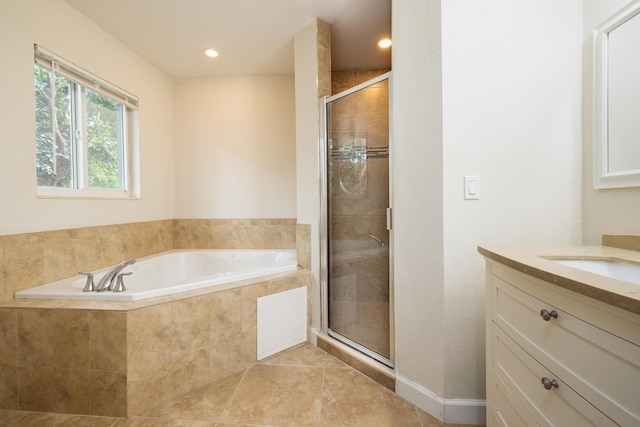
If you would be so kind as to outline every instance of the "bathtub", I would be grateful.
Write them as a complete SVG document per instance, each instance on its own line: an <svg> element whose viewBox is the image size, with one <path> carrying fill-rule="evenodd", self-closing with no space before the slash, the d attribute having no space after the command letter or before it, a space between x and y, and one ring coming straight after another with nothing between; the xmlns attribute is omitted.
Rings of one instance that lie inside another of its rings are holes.
<svg viewBox="0 0 640 427"><path fill-rule="evenodd" d="M87 278L80 275L17 292L14 298L92 300L113 301L135 301L218 285L297 269L296 250L218 250L173 250L138 259L136 263L125 268L122 273L134 273L124 277L127 290L123 292L82 292ZM109 268L93 271L96 285Z"/></svg>

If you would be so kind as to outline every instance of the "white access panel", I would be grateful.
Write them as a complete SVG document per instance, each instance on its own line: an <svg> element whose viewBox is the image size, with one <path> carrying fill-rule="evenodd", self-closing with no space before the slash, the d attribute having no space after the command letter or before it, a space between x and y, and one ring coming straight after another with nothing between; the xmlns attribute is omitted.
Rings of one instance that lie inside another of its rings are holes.
<svg viewBox="0 0 640 427"><path fill-rule="evenodd" d="M305 342L307 338L307 286L298 288L263 297L257 298L257 361L298 344Z"/></svg>

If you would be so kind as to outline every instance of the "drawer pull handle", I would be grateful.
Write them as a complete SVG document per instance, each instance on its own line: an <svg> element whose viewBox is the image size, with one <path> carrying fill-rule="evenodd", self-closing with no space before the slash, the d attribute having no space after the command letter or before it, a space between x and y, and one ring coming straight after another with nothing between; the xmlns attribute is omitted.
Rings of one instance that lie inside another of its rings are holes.
<svg viewBox="0 0 640 427"><path fill-rule="evenodd" d="M558 317L558 313L554 310L553 309L550 313L548 310L544 309L543 308L540 312L541 317L546 321L549 321L552 317L557 319Z"/></svg>
<svg viewBox="0 0 640 427"><path fill-rule="evenodd" d="M553 379L554 380L550 380L546 377L542 377L541 381L543 385L546 390L550 390L553 386L553 388L558 388L558 384L557 380Z"/></svg>

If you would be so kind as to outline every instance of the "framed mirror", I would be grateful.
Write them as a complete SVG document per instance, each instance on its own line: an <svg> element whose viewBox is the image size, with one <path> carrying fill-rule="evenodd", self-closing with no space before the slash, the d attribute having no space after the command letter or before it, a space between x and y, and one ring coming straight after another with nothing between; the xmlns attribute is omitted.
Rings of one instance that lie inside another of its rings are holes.
<svg viewBox="0 0 640 427"><path fill-rule="evenodd" d="M635 0L601 24L594 31L594 189L640 187L640 0Z"/></svg>

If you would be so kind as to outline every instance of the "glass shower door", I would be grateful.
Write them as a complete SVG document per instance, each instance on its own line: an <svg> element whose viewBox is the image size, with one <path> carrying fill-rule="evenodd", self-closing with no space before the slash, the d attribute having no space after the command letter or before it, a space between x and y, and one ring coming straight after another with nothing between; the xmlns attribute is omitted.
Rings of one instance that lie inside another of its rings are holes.
<svg viewBox="0 0 640 427"><path fill-rule="evenodd" d="M391 322L389 274L390 258L390 235L387 218L389 202L389 92L388 74L327 99L327 126L327 214L328 260L327 264L328 334L392 367L390 327Z"/></svg>

